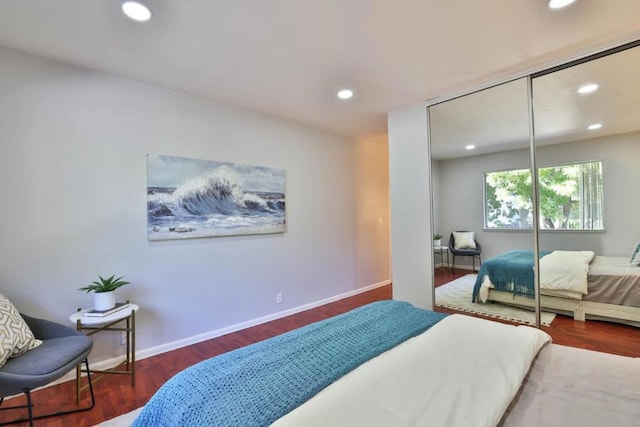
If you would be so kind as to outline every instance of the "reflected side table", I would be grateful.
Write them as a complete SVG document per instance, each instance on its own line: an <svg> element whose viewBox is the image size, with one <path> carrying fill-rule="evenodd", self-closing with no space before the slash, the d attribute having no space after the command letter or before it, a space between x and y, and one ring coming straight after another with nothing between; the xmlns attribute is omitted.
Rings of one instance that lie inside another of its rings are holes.
<svg viewBox="0 0 640 427"><path fill-rule="evenodd" d="M446 266L448 269L450 265L449 260L449 253L448 246L434 246L434 255L439 255L440 257L440 263L441 267L444 263L446 258ZM435 265L435 261L434 259L434 263Z"/></svg>
<svg viewBox="0 0 640 427"><path fill-rule="evenodd" d="M125 370L118 370L114 369L104 370L98 370L90 369L90 373L113 374L122 374L131 376L131 386L135 387L135 315L139 308L138 305L127 302L127 306L109 315L102 317L91 317L83 314L92 309L80 309L69 317L70 321L75 323L78 331L88 331L85 335L90 336L103 331L117 331L126 333L126 345ZM81 365L76 366L76 380L77 402L80 402L81 384L81 374L86 371L82 369ZM126 322L124 326L118 324L122 322Z"/></svg>

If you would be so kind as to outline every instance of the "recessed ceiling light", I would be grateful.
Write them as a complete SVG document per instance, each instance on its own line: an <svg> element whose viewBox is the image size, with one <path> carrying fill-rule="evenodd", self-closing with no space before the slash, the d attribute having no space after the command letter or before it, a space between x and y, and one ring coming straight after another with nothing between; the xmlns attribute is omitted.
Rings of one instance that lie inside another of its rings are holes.
<svg viewBox="0 0 640 427"><path fill-rule="evenodd" d="M578 93L582 94L586 94L591 93L595 91L599 88L599 85L594 83L590 83L582 86L578 89Z"/></svg>
<svg viewBox="0 0 640 427"><path fill-rule="evenodd" d="M468 150L472 150L476 148L476 146L471 144L464 147L466 148L464 149Z"/></svg>
<svg viewBox="0 0 640 427"><path fill-rule="evenodd" d="M596 123L588 126L588 130L596 130L602 128L603 125L600 123Z"/></svg>
<svg viewBox="0 0 640 427"><path fill-rule="evenodd" d="M560 9L565 7L575 2L575 0L549 0L548 3L548 7L551 9Z"/></svg>
<svg viewBox="0 0 640 427"><path fill-rule="evenodd" d="M133 20L142 22L147 21L151 18L152 14L150 9L146 6L140 3L133 1L128 1L122 4L122 10L129 18Z"/></svg>
<svg viewBox="0 0 640 427"><path fill-rule="evenodd" d="M354 94L352 90L348 89L342 89L344 90L340 90L337 94L338 98L345 100L348 99L352 98Z"/></svg>

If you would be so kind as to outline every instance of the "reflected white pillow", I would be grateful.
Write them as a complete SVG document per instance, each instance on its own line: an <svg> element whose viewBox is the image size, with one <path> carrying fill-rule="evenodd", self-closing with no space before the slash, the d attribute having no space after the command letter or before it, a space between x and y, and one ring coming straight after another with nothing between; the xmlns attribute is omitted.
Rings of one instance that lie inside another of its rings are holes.
<svg viewBox="0 0 640 427"><path fill-rule="evenodd" d="M453 232L454 240L454 249L476 249L475 238L475 232Z"/></svg>
<svg viewBox="0 0 640 427"><path fill-rule="evenodd" d="M635 248L630 258L630 263L635 266L640 266L640 243L638 243Z"/></svg>

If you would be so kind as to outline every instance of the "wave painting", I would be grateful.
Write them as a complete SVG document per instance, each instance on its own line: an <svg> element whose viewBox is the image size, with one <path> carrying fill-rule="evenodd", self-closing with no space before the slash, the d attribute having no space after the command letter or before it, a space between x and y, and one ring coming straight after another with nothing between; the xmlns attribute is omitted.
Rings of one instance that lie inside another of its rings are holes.
<svg viewBox="0 0 640 427"><path fill-rule="evenodd" d="M279 233L286 231L285 202L285 170L271 168L160 155L150 154L147 157L147 180L148 240L159 240L249 234Z"/></svg>

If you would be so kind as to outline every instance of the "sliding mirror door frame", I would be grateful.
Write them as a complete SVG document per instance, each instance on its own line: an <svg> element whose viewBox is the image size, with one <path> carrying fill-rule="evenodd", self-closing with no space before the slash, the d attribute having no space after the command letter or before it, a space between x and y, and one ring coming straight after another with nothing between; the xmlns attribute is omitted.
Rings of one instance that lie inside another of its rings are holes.
<svg viewBox="0 0 640 427"><path fill-rule="evenodd" d="M529 125L528 133L529 135L530 169L532 180L531 184L532 194L531 202L533 214L532 228L533 236L533 248L534 254L540 254L540 219L539 214L540 210L539 199L540 192L537 160L536 153L536 138L533 82L535 78L541 77L555 72L604 57L636 47L640 46L640 40L626 43L575 59L567 61L559 65L552 66L536 72L530 72L519 77L526 79L527 85L526 91ZM429 146L430 162L433 163L433 147L434 141L432 133L433 121L431 109L446 102L450 101L507 83L518 80L518 78L514 78L453 97L439 99L427 105L427 142ZM534 288L535 294L534 298L535 320L537 328L541 326L540 312L541 305L540 282L539 271L540 273L539 257L534 255ZM431 228L436 233L436 218L442 215L436 211L434 196L434 174L432 165L428 165L431 175ZM434 270L432 268L432 297L435 305L436 298ZM432 253L433 260L436 253Z"/></svg>
<svg viewBox="0 0 640 427"><path fill-rule="evenodd" d="M538 268L537 286L543 295L543 306L571 313L576 320L585 320L585 316L598 316L602 319L622 323L640 321L640 302L634 297L640 271L633 271L630 255L640 236L640 219L632 213L640 210L640 203L627 197L634 192L633 183L638 181L640 166L640 88L636 82L637 67L640 63L640 39L532 74L531 89L535 103L533 137L541 167L564 181L538 179L539 186L547 186L547 193L564 191L565 197L559 198L556 210L538 209L537 222L541 230L537 234L542 251L550 252ZM564 270L577 272L571 280L562 280L560 275ZM591 86L591 90L580 92L579 87ZM559 292L579 295L568 297Z"/></svg>
<svg viewBox="0 0 640 427"><path fill-rule="evenodd" d="M533 254L533 241L529 236L534 230L531 226L535 211L531 188L524 190L526 203L516 206L508 196L490 190L512 171L527 172L531 183L531 110L528 95L529 79L525 76L428 106L427 110L431 179L431 229L442 234L444 239L439 249L441 262L438 272L438 286L443 279L449 282L442 288L434 286L432 297L436 304L447 308L482 312L497 317L515 315L514 311L492 304L469 305L472 299L484 301L491 285L496 283L503 289L507 283L481 281L485 270L480 261L505 252L507 257L521 257L523 249ZM458 242L449 238L458 231L473 231L480 257L472 258L464 255L464 250L457 249ZM481 270L474 283L468 276L460 276L460 270L472 270ZM538 323L536 316L513 317L528 323ZM452 265L446 265L442 254L446 250ZM433 284L436 283L435 267L431 272ZM467 145L475 145L475 149L468 149ZM530 285L531 296L535 289ZM499 181L493 182L492 175Z"/></svg>

